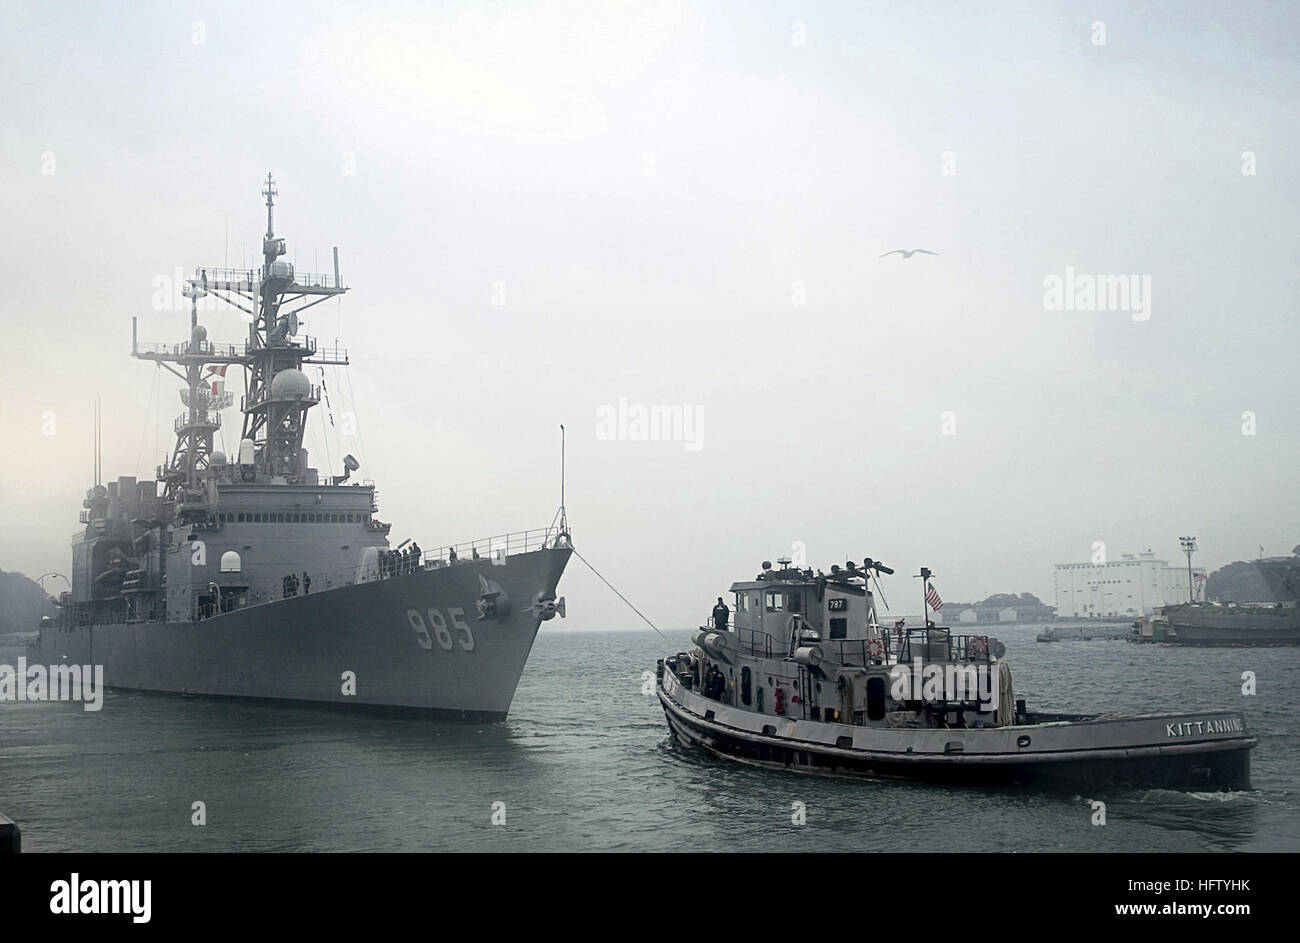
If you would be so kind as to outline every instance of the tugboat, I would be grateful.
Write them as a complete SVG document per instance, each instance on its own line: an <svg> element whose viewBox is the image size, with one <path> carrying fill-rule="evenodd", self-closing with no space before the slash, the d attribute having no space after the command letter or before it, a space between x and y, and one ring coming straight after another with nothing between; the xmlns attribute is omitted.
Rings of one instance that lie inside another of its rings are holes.
<svg viewBox="0 0 1300 943"><path fill-rule="evenodd" d="M802 772L957 783L1159 787L1189 789L1249 789L1249 752L1256 744L1240 711L1214 711L1129 716L1032 712L1014 694L1003 644L985 635L958 635L933 623L927 608L922 628L896 623L892 631L878 624L872 587L893 569L868 558L824 574L778 561L778 570L765 561L756 579L733 583L734 617L720 599L713 618L694 634L695 649L659 661L656 690L672 733L680 741L741 762ZM919 575L928 597L931 571L923 567Z"/></svg>

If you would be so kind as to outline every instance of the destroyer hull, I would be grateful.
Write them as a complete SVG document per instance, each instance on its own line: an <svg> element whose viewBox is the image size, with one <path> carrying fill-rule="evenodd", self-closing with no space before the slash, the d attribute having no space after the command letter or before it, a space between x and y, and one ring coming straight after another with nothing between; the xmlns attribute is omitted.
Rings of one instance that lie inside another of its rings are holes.
<svg viewBox="0 0 1300 943"><path fill-rule="evenodd" d="M1293 605L1282 607L1250 606L1233 607L1197 604L1186 604L1175 607L1165 607L1164 617L1174 635L1173 642L1184 645L1223 646L1273 646L1300 645L1300 611Z"/></svg>
<svg viewBox="0 0 1300 943"><path fill-rule="evenodd" d="M1156 715L1081 722L978 729L878 728L799 720L735 709L685 689L666 671L657 691L671 731L683 743L702 748L715 755L752 764L810 773L971 784L1059 786L1064 788L1119 786L1209 790L1250 788L1250 750L1257 741L1247 735L1243 715L1232 712Z"/></svg>
<svg viewBox="0 0 1300 943"><path fill-rule="evenodd" d="M1192 625L1171 622L1175 643L1183 645L1271 647L1300 645L1300 625L1248 626L1218 625Z"/></svg>
<svg viewBox="0 0 1300 943"><path fill-rule="evenodd" d="M340 707L408 709L468 720L501 720L506 716L542 619L531 610L538 597L553 597L571 550L556 547L508 557L503 565L477 560L270 602L233 611L194 623L145 622L64 628L44 626L28 658L39 663L103 665L105 685L113 689L327 704ZM486 579L510 601L495 618L479 619L478 603Z"/></svg>

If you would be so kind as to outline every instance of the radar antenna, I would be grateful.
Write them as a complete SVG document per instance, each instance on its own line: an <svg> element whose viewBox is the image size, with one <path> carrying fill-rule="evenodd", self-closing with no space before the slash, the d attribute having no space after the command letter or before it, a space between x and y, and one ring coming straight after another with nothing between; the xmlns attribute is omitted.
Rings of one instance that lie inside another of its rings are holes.
<svg viewBox="0 0 1300 943"><path fill-rule="evenodd" d="M186 344L133 345L133 356L161 363L183 380L188 388L182 392L189 412L176 420L177 447L170 466L157 470L165 486L164 502L174 504L181 519L202 519L208 512L201 476L212 448L212 433L221 425L217 411L225 404L203 380L204 368L222 375L231 364L245 370L245 393L240 405L244 415L240 451L241 480L299 482L307 476L307 456L302 447L308 410L320 400L320 387L313 386L302 371L303 363L347 366L347 352L336 347L318 349L316 338L297 335L301 311L346 292L338 273L337 248L333 275L298 273L286 259L285 239L275 236L273 210L278 190L269 171L261 192L266 201L267 231L263 241L263 266L259 269L199 268L185 286L184 295L191 299L191 333ZM238 309L249 323L248 339L241 346L211 343L197 319L197 297L209 297ZM178 363L185 372L169 366Z"/></svg>

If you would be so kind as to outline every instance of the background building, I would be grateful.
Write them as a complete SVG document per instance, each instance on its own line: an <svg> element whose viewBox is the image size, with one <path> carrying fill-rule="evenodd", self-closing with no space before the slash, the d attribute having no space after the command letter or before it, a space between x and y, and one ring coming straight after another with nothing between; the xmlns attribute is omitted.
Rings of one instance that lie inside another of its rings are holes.
<svg viewBox="0 0 1300 943"><path fill-rule="evenodd" d="M1186 565L1171 565L1149 550L1140 554L1125 554L1118 560L1101 564L1083 563L1057 564L1055 570L1055 594L1058 618L1135 618L1140 615L1150 615L1155 608L1189 601L1188 572ZM1203 569L1193 567L1194 599L1203 600L1206 574Z"/></svg>

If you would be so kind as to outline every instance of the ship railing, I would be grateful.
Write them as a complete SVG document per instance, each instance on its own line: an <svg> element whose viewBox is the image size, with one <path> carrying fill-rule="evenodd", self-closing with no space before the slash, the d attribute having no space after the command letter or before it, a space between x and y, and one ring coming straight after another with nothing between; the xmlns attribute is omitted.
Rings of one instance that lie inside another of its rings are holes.
<svg viewBox="0 0 1300 943"><path fill-rule="evenodd" d="M434 568L479 559L489 559L502 562L506 557L566 545L561 541L568 540L555 527L534 529L498 535L441 547L421 553L425 568Z"/></svg>
<svg viewBox="0 0 1300 943"><path fill-rule="evenodd" d="M133 350L136 356L147 355L164 355L172 357L183 357L188 356L221 359L236 359L244 357L247 351L239 349L233 344L216 344L207 340L199 342L137 344Z"/></svg>
<svg viewBox="0 0 1300 943"><path fill-rule="evenodd" d="M298 596L309 595L362 583L375 582L391 577L380 572L376 565L368 568L361 564L355 564L344 569L322 572L316 570L296 571L282 576L293 575L298 582L291 590L283 581L268 593L262 590L252 590L248 605L255 605ZM310 577L310 585L308 589L304 576Z"/></svg>
<svg viewBox="0 0 1300 943"><path fill-rule="evenodd" d="M246 396L241 397L241 411L246 412L260 407L268 402L291 402L318 403L321 398L321 386L312 384L308 393L300 397L283 398L271 396L269 384L263 387L262 394L251 399Z"/></svg>
<svg viewBox="0 0 1300 943"><path fill-rule="evenodd" d="M780 642L774 646L774 641L771 635L760 630L748 629L737 627L734 631L739 646L742 651L757 657L772 658L774 650L780 650ZM710 617L710 625L714 622Z"/></svg>
<svg viewBox="0 0 1300 943"><path fill-rule="evenodd" d="M738 649L753 656L771 658L773 651L779 649L779 642L775 646L771 636L763 631L738 627L730 623L722 628L718 627L714 618L710 616L700 628L704 633L724 632L736 637Z"/></svg>
<svg viewBox="0 0 1300 943"><path fill-rule="evenodd" d="M859 665L909 663L916 657L924 661L971 661L988 663L993 660L992 639L985 635L952 635L948 629L909 629L901 642L894 632L882 629L878 649L872 652L874 639L821 639L816 642L826 657L843 665ZM744 653L759 657L772 658L775 651L785 655L789 647L788 640L777 638L761 630L729 626L728 631L736 637L738 649ZM702 628L706 631L718 631L715 622L711 616Z"/></svg>
<svg viewBox="0 0 1300 943"><path fill-rule="evenodd" d="M336 361L347 362L348 358L348 349L336 346L330 347L318 347L316 339L312 338L312 353L309 357L323 361Z"/></svg>
<svg viewBox="0 0 1300 943"><path fill-rule="evenodd" d="M241 286L251 286L253 282L261 279L262 269L240 268L216 268L205 267L196 269L191 284L203 288L222 288L237 284Z"/></svg>
<svg viewBox="0 0 1300 943"><path fill-rule="evenodd" d="M844 665L866 665L873 662L891 663L893 654L891 639L882 639L882 649L879 655L869 654L870 639L831 640L822 639L812 644L820 646L824 654ZM772 658L774 652L780 652L783 656L789 652L790 643L788 639L775 637L761 630L729 626L727 630L736 636L738 649L744 653L759 657ZM706 631L718 631L715 620L711 616L702 628Z"/></svg>
<svg viewBox="0 0 1300 943"><path fill-rule="evenodd" d="M204 288L208 288L251 287L253 283L264 280L264 266L256 269L246 268L218 268L204 267L196 269L192 284ZM335 289L340 287L340 280L331 274L304 273L293 270L290 288L302 288Z"/></svg>
<svg viewBox="0 0 1300 943"><path fill-rule="evenodd" d="M505 534L492 538L443 547L422 554L421 569L434 569L473 562L474 548L486 548L490 541L497 541L493 546L499 549L501 556L495 557L482 553L477 559L481 561L503 561L506 557L543 549L567 546L567 538L559 534L554 527ZM303 595L356 584L396 578L416 572L407 556L398 558L390 564L381 562L370 565L356 564L344 569L322 572L305 570L311 581L310 591L304 592L304 572L293 572L299 583L295 591L285 593L283 584L272 591L267 599L260 591L254 593L252 604ZM449 552L456 549L456 559L452 559Z"/></svg>
<svg viewBox="0 0 1300 943"><path fill-rule="evenodd" d="M368 565L358 563L345 568L328 571L309 570L280 574L297 578L297 586L291 588L282 583L269 590L253 589L244 608L362 583L377 582L417 572L407 556L389 564L378 562ZM439 548L422 554L421 569L432 569L473 562L473 549L491 546L498 549L501 555L495 558L480 554L479 561L503 561L506 557L548 548L568 547L568 536L554 527L516 532ZM452 561L449 551L456 549L456 559ZM306 585L305 576L310 577L310 589Z"/></svg>
<svg viewBox="0 0 1300 943"><path fill-rule="evenodd" d="M302 352L307 359L317 353L317 339L311 336L304 335L300 338L276 335L268 339L267 343L263 344L259 341L256 345L250 341L245 340L244 345L245 356L269 349L279 351L289 349Z"/></svg>
<svg viewBox="0 0 1300 943"><path fill-rule="evenodd" d="M179 435L183 429L190 426L199 427L209 427L213 429L220 428L221 424L220 414L216 412L200 414L192 423L188 414L183 414L177 417L174 422L174 432Z"/></svg>
<svg viewBox="0 0 1300 943"><path fill-rule="evenodd" d="M925 662L934 661L972 661L989 663L993 660L991 637L984 635L952 635L948 628L936 628L908 629L899 649L897 658L903 662L910 662L917 658Z"/></svg>
<svg viewBox="0 0 1300 943"><path fill-rule="evenodd" d="M819 644L825 656L836 661L841 665L856 666L865 666L874 662L884 662L889 653L883 644L879 655L872 655L869 650L869 643L874 640L862 639L830 640L823 639Z"/></svg>
<svg viewBox="0 0 1300 943"><path fill-rule="evenodd" d="M316 338L303 333L303 337L279 336L269 338L263 350L269 349L278 350L299 350L303 352L303 356L316 356ZM244 346L248 346L248 342L244 340Z"/></svg>
<svg viewBox="0 0 1300 943"><path fill-rule="evenodd" d="M329 289L336 289L341 287L340 280L331 274L323 274L295 272L291 289L298 287Z"/></svg>

